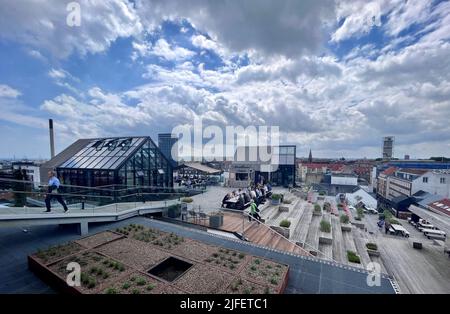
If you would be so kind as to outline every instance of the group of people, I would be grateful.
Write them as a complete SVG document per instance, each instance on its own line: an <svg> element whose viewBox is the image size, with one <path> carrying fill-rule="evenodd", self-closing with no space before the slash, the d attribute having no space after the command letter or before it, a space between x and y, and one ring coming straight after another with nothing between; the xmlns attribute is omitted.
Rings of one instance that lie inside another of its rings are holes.
<svg viewBox="0 0 450 314"><path fill-rule="evenodd" d="M258 205L265 203L266 198L270 196L272 188L270 184L253 184L247 188L243 189L236 190L226 194L222 201L222 207L228 208L232 208L240 210L244 210L250 204L250 215L259 221L261 217L258 215L259 210ZM251 220L251 217L248 218Z"/></svg>

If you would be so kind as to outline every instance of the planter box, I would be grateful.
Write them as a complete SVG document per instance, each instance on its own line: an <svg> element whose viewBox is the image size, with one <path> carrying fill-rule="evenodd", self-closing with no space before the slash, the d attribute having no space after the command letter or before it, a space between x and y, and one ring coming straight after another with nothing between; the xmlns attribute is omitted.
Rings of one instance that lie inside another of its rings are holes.
<svg viewBox="0 0 450 314"><path fill-rule="evenodd" d="M271 228L285 237L289 239L290 235L290 229L288 228L286 228L278 226L270 226Z"/></svg>
<svg viewBox="0 0 450 314"><path fill-rule="evenodd" d="M360 222L355 221L351 223L353 224L353 225L359 228L364 230L365 226L365 224Z"/></svg>
<svg viewBox="0 0 450 314"><path fill-rule="evenodd" d="M342 224L341 226L341 230L346 232L350 232L351 230L351 225L347 224Z"/></svg>
<svg viewBox="0 0 450 314"><path fill-rule="evenodd" d="M320 244L332 244L332 233L330 232L331 233L320 232L319 241Z"/></svg>
<svg viewBox="0 0 450 314"><path fill-rule="evenodd" d="M379 257L380 256L380 252L377 250L375 250L367 249L368 255L371 256Z"/></svg>
<svg viewBox="0 0 450 314"><path fill-rule="evenodd" d="M219 229L222 225L223 227L223 215L214 215L209 217L209 226L212 228L214 228Z"/></svg>
<svg viewBox="0 0 450 314"><path fill-rule="evenodd" d="M289 207L287 206L282 206L280 205L278 209L279 212L289 212Z"/></svg>
<svg viewBox="0 0 450 314"><path fill-rule="evenodd" d="M271 204L274 205L280 205L281 203L281 199L271 199Z"/></svg>
<svg viewBox="0 0 450 314"><path fill-rule="evenodd" d="M313 215L316 216L322 216L322 211L318 212L313 210Z"/></svg>

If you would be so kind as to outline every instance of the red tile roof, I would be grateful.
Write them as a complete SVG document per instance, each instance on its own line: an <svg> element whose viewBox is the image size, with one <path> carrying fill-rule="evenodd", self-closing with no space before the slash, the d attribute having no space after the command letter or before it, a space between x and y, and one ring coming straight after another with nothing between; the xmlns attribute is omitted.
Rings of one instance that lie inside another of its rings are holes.
<svg viewBox="0 0 450 314"><path fill-rule="evenodd" d="M439 200L428 204L428 206L435 210L436 210L450 216L450 199L444 198L446 199Z"/></svg>
<svg viewBox="0 0 450 314"><path fill-rule="evenodd" d="M398 169L395 167L390 167L388 168L381 173L385 175L390 175L394 174L394 172Z"/></svg>

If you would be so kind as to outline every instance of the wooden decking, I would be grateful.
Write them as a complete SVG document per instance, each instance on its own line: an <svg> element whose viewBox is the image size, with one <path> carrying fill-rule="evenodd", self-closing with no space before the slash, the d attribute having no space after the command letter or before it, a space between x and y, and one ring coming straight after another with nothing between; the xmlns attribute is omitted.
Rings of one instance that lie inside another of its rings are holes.
<svg viewBox="0 0 450 314"><path fill-rule="evenodd" d="M288 240L272 229L268 226L262 223L258 224L257 222L253 221L250 222L247 217L240 213L228 212L224 211L223 225L220 229L225 231L243 234L246 239L250 242L278 250L294 253L300 255L306 255L311 256L308 252ZM208 226L208 220L196 221L195 223Z"/></svg>

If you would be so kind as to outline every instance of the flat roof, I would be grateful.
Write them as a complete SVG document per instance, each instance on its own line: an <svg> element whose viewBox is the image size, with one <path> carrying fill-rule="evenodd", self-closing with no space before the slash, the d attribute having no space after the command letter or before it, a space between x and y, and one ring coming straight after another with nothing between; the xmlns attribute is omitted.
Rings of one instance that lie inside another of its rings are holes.
<svg viewBox="0 0 450 314"><path fill-rule="evenodd" d="M289 278L285 293L369 293L395 294L396 292L389 277L382 275L380 286L368 287L366 280L368 272L363 269L353 267L312 257L304 257L289 253L270 249L244 241L227 238L202 231L142 217L136 217L124 221L105 224L90 225L90 235L101 231L125 226L133 223L155 228L168 232L173 232L181 236L197 240L206 243L244 252L250 255L258 256L278 262L290 265ZM81 238L72 229L55 226L36 226L28 229L26 233L17 228L0 228L0 249L2 253L0 257L0 279L2 283L0 287L0 293L56 293L45 284L28 269L27 260L28 255L34 253L39 249L44 249L52 246Z"/></svg>

